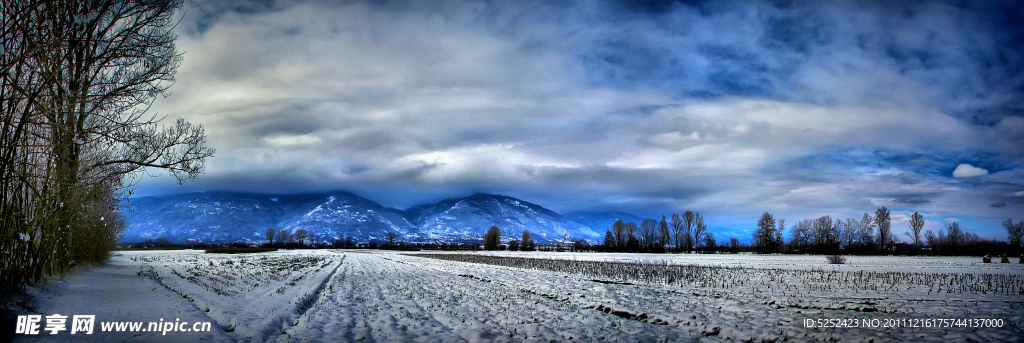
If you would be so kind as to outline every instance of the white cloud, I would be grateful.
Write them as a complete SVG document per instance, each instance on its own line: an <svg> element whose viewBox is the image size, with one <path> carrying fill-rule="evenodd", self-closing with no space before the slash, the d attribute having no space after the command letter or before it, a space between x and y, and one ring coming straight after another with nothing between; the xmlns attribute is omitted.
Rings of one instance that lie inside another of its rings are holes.
<svg viewBox="0 0 1024 343"><path fill-rule="evenodd" d="M314 135L306 134L308 135L285 135L266 137L262 138L268 145L280 147L303 145L310 145L322 142L321 138Z"/></svg>
<svg viewBox="0 0 1024 343"><path fill-rule="evenodd" d="M960 164L953 172L953 177L960 178L970 178L975 177L984 176L989 174L988 170L980 168L975 167L968 164Z"/></svg>

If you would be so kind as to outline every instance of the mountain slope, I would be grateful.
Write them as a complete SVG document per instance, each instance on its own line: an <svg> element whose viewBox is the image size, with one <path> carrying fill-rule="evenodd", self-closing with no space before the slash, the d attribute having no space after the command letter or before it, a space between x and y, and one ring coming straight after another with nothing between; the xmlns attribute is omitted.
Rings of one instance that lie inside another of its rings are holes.
<svg viewBox="0 0 1024 343"><path fill-rule="evenodd" d="M497 226L501 231L503 240L521 237L523 230L529 230L533 239L539 242L548 243L563 239L563 234L568 231L570 238L582 238L595 241L601 236L589 227L573 221L559 214L538 205L506 196L478 193L465 198L445 200L435 204L416 206L405 211L407 217L428 239L455 240L470 237L481 237L490 226Z"/></svg>
<svg viewBox="0 0 1024 343"><path fill-rule="evenodd" d="M404 211L386 207L351 193L338 191L325 193L281 195L223 192L213 192L147 197L132 199L131 211L123 212L128 228L121 242L139 242L165 236L177 244L191 240L212 243L240 241L259 242L266 240L265 233L269 228L290 230L303 229L318 236L320 241L350 236L361 242L384 241L387 232L395 232L400 240L412 242L464 242L480 238L491 225L501 228L503 241L521 237L523 230L529 230L538 243L551 243L561 240L566 232L571 239L583 238L595 242L602 240L604 223L597 231L588 223L598 223L605 219L583 220L587 218L604 218L596 214L572 219L538 205L511 197L479 193L468 197L415 206ZM637 221L635 216L622 213L621 218Z"/></svg>
<svg viewBox="0 0 1024 343"><path fill-rule="evenodd" d="M266 241L265 231L270 228L291 230L304 229L328 240L350 235L359 240L382 239L389 230L410 238L418 237L415 229L402 215L400 211L384 207L372 201L347 192L335 192L319 194L275 195L223 192L210 192L154 197L144 197L133 201L132 211L124 214L129 229L121 241L133 242L165 237L179 243L191 240L207 242Z"/></svg>

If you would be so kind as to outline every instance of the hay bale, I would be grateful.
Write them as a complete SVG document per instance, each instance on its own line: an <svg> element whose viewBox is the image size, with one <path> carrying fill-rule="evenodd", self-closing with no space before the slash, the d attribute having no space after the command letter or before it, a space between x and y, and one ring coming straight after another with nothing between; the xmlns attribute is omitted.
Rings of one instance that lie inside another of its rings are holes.
<svg viewBox="0 0 1024 343"><path fill-rule="evenodd" d="M987 255L983 256L983 263L991 263L991 257L990 255Z"/></svg>
<svg viewBox="0 0 1024 343"><path fill-rule="evenodd" d="M999 263L1005 263L1010 264L1009 259L1006 254L1007 253L1003 253L1001 257L1001 262Z"/></svg>

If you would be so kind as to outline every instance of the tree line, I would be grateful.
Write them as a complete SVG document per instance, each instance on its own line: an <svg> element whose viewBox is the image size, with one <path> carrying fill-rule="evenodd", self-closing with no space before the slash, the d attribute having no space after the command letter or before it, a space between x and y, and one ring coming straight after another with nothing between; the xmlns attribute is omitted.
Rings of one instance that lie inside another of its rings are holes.
<svg viewBox="0 0 1024 343"><path fill-rule="evenodd" d="M860 218L834 219L827 215L812 219L801 220L788 229L790 237L788 241L783 239L783 233L786 229L785 219L776 219L768 212L763 213L757 223L757 228L752 237L752 249L759 253L865 254L921 254L944 255L979 255L999 253L1021 254L1021 237L1024 232L1024 221L1015 222L1010 218L1002 223L1008 234L1007 242L985 240L961 228L958 222L947 223L937 233L930 230L922 231L926 221L919 212L912 213L908 222L908 230L903 232L908 242L901 241L898 235L892 233L890 210L883 206L876 209L874 214L866 213Z"/></svg>
<svg viewBox="0 0 1024 343"><path fill-rule="evenodd" d="M10 305L10 295L20 292L26 284L38 282L52 275L63 275L76 266L105 262L124 228L119 206L127 198L146 167L167 170L182 183L202 174L205 160L214 150L206 147L204 129L180 119L168 128L160 125L161 118L147 111L155 98L166 93L183 56L176 51L171 27L174 11L182 6L181 0L103 0L75 1L9 0L0 3L0 137L0 305Z"/></svg>
<svg viewBox="0 0 1024 343"><path fill-rule="evenodd" d="M865 213L859 218L834 219L827 215L813 219L801 220L788 229L790 238L785 240L786 221L766 212L759 217L750 245L741 244L738 237L732 236L722 245L709 230L702 215L694 211L672 214L669 221L664 215L660 222L646 218L639 224L617 220L607 229L603 243L594 244L582 238L571 239L566 232L561 241L546 245L538 245L531 237L530 231L526 230L519 236L509 239L503 245L501 229L493 225L478 239L468 242L454 243L408 243L401 241L395 242L398 236L395 232L387 232L384 244L372 241L361 243L350 236L330 242L317 240L317 235L304 229L288 230L267 229L265 247L291 248L477 250L540 251L581 251L657 253L668 252L735 253L743 251L760 253L819 254L835 255L842 254L902 254L977 255L1005 253L1016 254L1022 252L1021 245L1024 232L1024 221L1007 220L1002 223L1008 234L1008 242L987 241L962 229L957 221L950 223L937 233L924 229L925 219L919 212L912 213L908 222L907 242L902 241L892 231L890 210L880 206L873 214ZM169 239L165 243L149 242L144 246L169 246ZM239 246L246 243L232 243Z"/></svg>
<svg viewBox="0 0 1024 343"><path fill-rule="evenodd" d="M717 252L737 252L742 248L738 237L731 237L726 244L719 244L714 234L709 232L703 216L695 211L686 211L681 214L672 213L670 221L663 215L660 222L653 219L644 219L639 223L617 220L607 229L603 243L593 244L582 238L571 239L566 232L562 239L549 246L537 247L529 237L529 231L523 231L523 239L510 239L507 246L501 244L501 233L499 227L493 226L483 235L484 250L534 250L579 251L636 252L667 252L665 251L710 253Z"/></svg>
<svg viewBox="0 0 1024 343"><path fill-rule="evenodd" d="M686 211L682 214L672 213L670 222L663 215L660 222L653 219L645 219L639 224L617 220L606 231L602 247L606 251L635 252L663 252L667 250L673 250L679 252L689 252L693 251L708 252L714 251L719 247L714 235L708 231L704 218L701 214L693 211Z"/></svg>
<svg viewBox="0 0 1024 343"><path fill-rule="evenodd" d="M749 246L741 244L738 237L732 236L725 242L719 243L714 234L709 231L703 216L698 212L686 211L681 214L673 213L670 220L663 216L661 220L645 219L639 223L616 220L606 231L602 244L592 244L584 239L571 240L566 244L567 238L546 250L662 253L660 252L735 253L742 251L763 253L812 254L853 254L860 255L883 254L977 255L1007 253L1015 255L1024 252L1024 221L1005 220L1002 224L1009 234L1006 242L986 240L961 228L958 222L945 223L943 230L924 230L926 220L919 212L911 213L904 241L893 230L890 210L883 206L876 209L874 213L865 213L859 218L836 218L826 215L813 219L802 220L788 228L789 238L785 239L786 221L766 212L759 218ZM500 242L500 230L495 226L484 234L485 250L507 249ZM520 250L518 240L510 240L507 250Z"/></svg>

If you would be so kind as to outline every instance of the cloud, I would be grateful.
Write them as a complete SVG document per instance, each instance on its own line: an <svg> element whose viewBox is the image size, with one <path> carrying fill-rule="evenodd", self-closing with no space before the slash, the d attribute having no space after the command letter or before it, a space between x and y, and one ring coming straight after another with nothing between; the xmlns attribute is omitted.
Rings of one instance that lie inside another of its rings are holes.
<svg viewBox="0 0 1024 343"><path fill-rule="evenodd" d="M315 144L322 141L319 137L311 135L289 135L285 136L264 137L263 139L268 145L281 147L284 146L306 145Z"/></svg>
<svg viewBox="0 0 1024 343"><path fill-rule="evenodd" d="M157 101L152 110L204 125L218 156L208 161L207 174L183 189L167 181L143 180L139 194L221 189L276 192L354 189L390 206L401 207L479 191L520 196L559 210L618 209L649 217L692 209L703 211L720 226L743 231L765 210L792 220L822 215L855 216L881 206L948 215L1002 217L1017 214L1024 204L1019 180L1024 179L1024 104L1023 50L1012 43L1022 32L1003 20L1001 3L965 7L935 2L916 2L891 6L853 2L780 5L756 1L644 7L629 2L594 1L473 3L420 1L374 2L276 1L188 2L176 33L184 59L170 97ZM1004 207L986 206L1002 200Z"/></svg>
<svg viewBox="0 0 1024 343"><path fill-rule="evenodd" d="M961 164L953 171L952 176L956 178L970 178L988 175L989 171L985 169L974 167L968 164Z"/></svg>

